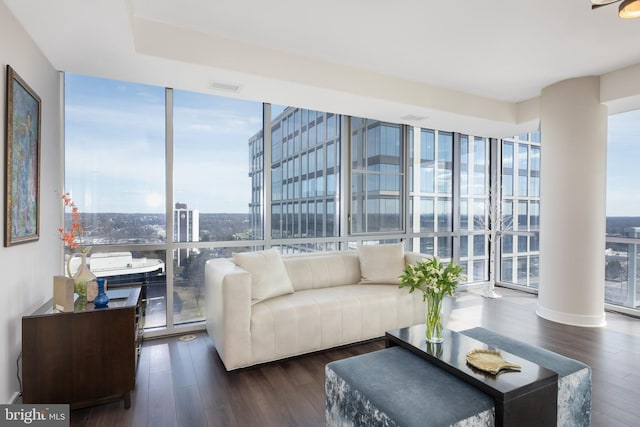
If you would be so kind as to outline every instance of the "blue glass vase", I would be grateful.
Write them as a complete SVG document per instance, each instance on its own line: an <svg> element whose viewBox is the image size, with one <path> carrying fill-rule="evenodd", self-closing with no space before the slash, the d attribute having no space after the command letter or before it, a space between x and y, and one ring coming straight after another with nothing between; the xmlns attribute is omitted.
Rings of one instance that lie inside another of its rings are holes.
<svg viewBox="0 0 640 427"><path fill-rule="evenodd" d="M95 307L98 308L102 308L107 307L109 300L108 296L105 292L104 285L105 279L103 278L99 278L97 279L98 289L98 294L94 300L93 302Z"/></svg>

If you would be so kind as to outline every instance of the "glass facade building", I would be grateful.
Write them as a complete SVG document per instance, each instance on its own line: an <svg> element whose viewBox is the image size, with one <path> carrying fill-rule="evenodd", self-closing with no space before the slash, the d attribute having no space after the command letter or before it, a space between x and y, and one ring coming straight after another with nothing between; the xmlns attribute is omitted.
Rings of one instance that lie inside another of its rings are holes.
<svg viewBox="0 0 640 427"><path fill-rule="evenodd" d="M271 222L270 235L271 239L295 239L313 237L334 237L338 235L336 206L339 195L340 150L341 144L339 115L296 108L284 108L282 112L276 115L271 122L271 164L269 168L271 179ZM274 113L282 108L271 108Z"/></svg>
<svg viewBox="0 0 640 427"><path fill-rule="evenodd" d="M398 233L403 231L403 212L402 197L404 185L404 149L402 129L401 125L354 117L350 119L351 171L351 184L349 225L351 234Z"/></svg>
<svg viewBox="0 0 640 427"><path fill-rule="evenodd" d="M248 141L252 187L250 208L252 228L259 231L254 238L262 239L265 159L269 159L269 212L270 233L266 237L286 253L352 248L359 243L394 242L404 241L408 250L435 255L445 259L455 259L464 267L468 283L489 281L492 243L490 234L492 205L490 199L492 179L501 199L501 239L496 245L495 257L502 258L492 276L500 281L535 289L537 285L537 238L539 219L539 133L523 135L502 141L482 137L408 126L364 118L343 116L293 107L271 106L270 149L266 154L263 132L257 132ZM518 169L513 168L515 146Z"/></svg>

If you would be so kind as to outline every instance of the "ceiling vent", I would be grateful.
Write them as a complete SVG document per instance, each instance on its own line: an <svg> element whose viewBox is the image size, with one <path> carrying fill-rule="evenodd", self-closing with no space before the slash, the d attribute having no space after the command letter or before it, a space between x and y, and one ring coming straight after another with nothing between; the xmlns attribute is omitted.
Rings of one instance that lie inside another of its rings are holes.
<svg viewBox="0 0 640 427"><path fill-rule="evenodd" d="M237 93L241 90L242 86L240 85L228 83L217 81L212 81L209 85L209 89L213 89L214 90L228 92Z"/></svg>
<svg viewBox="0 0 640 427"><path fill-rule="evenodd" d="M426 119L429 118L425 116L421 116L413 115L409 114L402 117L401 116L401 120L405 121L414 122L421 121Z"/></svg>

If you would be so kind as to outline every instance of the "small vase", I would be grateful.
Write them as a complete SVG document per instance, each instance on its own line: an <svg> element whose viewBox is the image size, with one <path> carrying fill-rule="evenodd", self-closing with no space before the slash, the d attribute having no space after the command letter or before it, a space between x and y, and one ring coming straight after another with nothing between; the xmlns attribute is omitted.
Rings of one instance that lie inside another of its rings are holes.
<svg viewBox="0 0 640 427"><path fill-rule="evenodd" d="M97 293L97 286L96 277L89 269L86 262L86 257L91 248L85 248L78 253L74 253L67 261L67 274L74 279L74 290L80 297L86 297L89 302L93 301ZM76 256L81 256L81 264L75 274L71 275L70 266L71 260Z"/></svg>
<svg viewBox="0 0 640 427"><path fill-rule="evenodd" d="M426 327L426 341L432 343L443 343L442 307L443 297L427 295Z"/></svg>
<svg viewBox="0 0 640 427"><path fill-rule="evenodd" d="M99 308L103 308L108 306L109 299L105 291L105 278L97 278L98 293L93 302L94 303L94 307Z"/></svg>

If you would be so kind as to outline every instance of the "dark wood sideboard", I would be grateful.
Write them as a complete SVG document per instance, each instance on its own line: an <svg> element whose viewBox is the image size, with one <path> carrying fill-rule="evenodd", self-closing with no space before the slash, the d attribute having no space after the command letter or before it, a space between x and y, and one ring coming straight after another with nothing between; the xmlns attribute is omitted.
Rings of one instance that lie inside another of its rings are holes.
<svg viewBox="0 0 640 427"><path fill-rule="evenodd" d="M141 346L144 313L140 286L109 289L110 300L107 308L96 309L92 303L80 304L76 301L74 312L60 312L52 308L52 300L46 303L31 315L22 317L22 365L23 403L31 404L68 403L72 410L124 398L124 407L128 409L131 404L131 392L135 387L136 368Z"/></svg>

